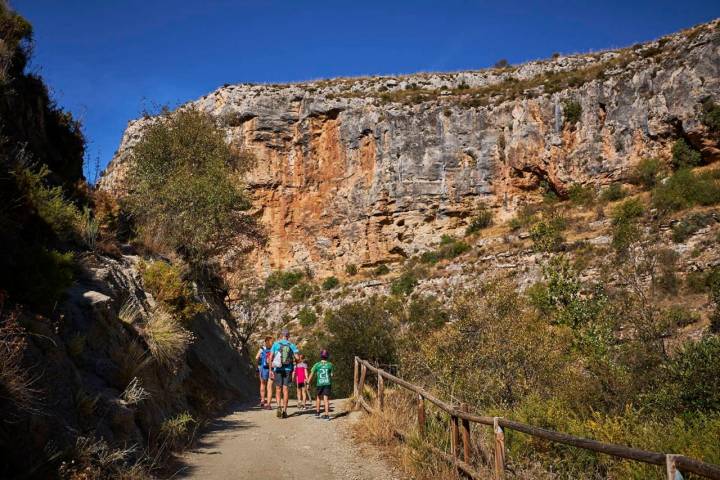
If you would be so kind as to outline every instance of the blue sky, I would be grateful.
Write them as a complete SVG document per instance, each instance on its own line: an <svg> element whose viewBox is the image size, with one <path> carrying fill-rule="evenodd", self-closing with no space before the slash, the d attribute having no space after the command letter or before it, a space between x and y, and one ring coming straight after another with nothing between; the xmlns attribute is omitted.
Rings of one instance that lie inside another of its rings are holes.
<svg viewBox="0 0 720 480"><path fill-rule="evenodd" d="M87 177L92 178L96 157L103 168L115 152L127 121L137 117L144 108L165 104L175 105L201 96L226 83L251 82L285 82L328 77L486 68L502 57L513 63L548 57L554 52L570 53L625 46L720 17L720 0L595 1L526 0L486 1L454 0L275 1L211 0L11 0L13 7L33 23L35 30L35 53L32 68L45 77L58 103L82 120L88 143Z"/></svg>

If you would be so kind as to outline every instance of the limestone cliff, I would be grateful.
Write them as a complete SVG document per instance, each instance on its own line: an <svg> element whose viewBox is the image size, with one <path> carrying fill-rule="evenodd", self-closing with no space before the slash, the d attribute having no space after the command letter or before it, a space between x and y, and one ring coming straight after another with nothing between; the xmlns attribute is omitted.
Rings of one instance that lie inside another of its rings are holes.
<svg viewBox="0 0 720 480"><path fill-rule="evenodd" d="M282 268L309 266L320 274L342 274L347 263L367 267L380 263L398 261L426 248L442 234L461 232L480 201L492 206L502 219L544 187L563 197L572 183L600 185L625 178L638 159L654 156L668 158L670 143L681 136L700 149L705 159L718 158L717 144L711 142L698 118L703 99L720 97L720 22L715 21L653 42L615 51L555 58L512 67L467 72L342 79L282 85L228 85L192 103L211 113L226 130L228 141L255 154L259 162L248 178L258 216L267 230L269 241L264 252L254 252L253 263L259 274ZM116 156L100 182L102 188L121 193L128 152L141 135L148 118L130 122Z"/></svg>

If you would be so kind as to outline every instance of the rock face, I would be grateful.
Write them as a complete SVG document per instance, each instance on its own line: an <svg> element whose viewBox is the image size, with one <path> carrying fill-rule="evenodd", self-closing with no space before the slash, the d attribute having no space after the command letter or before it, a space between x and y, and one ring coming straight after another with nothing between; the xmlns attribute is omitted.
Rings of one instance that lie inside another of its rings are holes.
<svg viewBox="0 0 720 480"><path fill-rule="evenodd" d="M191 104L214 115L226 132L228 141L255 154L259 162L247 178L257 212L270 238L265 250L254 252L253 263L259 274L282 268L309 266L320 274L342 274L349 263L364 267L403 259L435 243L441 235L461 233L480 202L491 206L502 219L545 187L564 197L572 183L603 185L626 178L637 160L647 157L669 158L670 143L683 136L709 159L720 153L700 122L701 102L708 98L720 99L720 24L716 21L653 42L621 50L528 63L517 67L457 73L345 79L283 85L227 85ZM129 153L150 118L130 122L117 155L100 182L102 188L121 194Z"/></svg>

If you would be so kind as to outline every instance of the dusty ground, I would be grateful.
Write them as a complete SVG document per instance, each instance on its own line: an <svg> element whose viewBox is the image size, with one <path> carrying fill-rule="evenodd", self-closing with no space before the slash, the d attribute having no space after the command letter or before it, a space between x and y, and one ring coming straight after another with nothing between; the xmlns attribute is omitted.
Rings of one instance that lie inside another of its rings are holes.
<svg viewBox="0 0 720 480"><path fill-rule="evenodd" d="M315 419L313 411L301 412L296 409L292 400L288 419L277 419L274 411L259 410L256 406L242 405L230 414L214 421L209 428L200 438L196 448L185 454L180 460L179 471L173 478L231 479L235 480L250 479L347 480L388 480L402 478L394 469L378 457L361 450L351 441L347 432L349 424L356 420L358 413L337 417L330 421ZM344 400L337 400L333 402L335 415L344 409Z"/></svg>

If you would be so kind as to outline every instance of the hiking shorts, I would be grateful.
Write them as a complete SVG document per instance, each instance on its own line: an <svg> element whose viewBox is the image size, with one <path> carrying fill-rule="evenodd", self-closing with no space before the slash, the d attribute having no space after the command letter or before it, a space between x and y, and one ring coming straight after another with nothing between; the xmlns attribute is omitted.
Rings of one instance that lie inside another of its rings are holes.
<svg viewBox="0 0 720 480"><path fill-rule="evenodd" d="M297 384L297 388L300 389L304 388L305 387L305 383L304 382L300 382Z"/></svg>
<svg viewBox="0 0 720 480"><path fill-rule="evenodd" d="M318 399L320 397L327 396L328 398L331 397L331 388L330 384L325 386L317 386L317 395Z"/></svg>
<svg viewBox="0 0 720 480"><path fill-rule="evenodd" d="M275 370L275 376L274 381L275 385L289 387L292 383L291 379L292 375L292 372L283 369Z"/></svg>
<svg viewBox="0 0 720 480"><path fill-rule="evenodd" d="M261 381L267 381L269 378L270 369L265 367L259 367L258 369Z"/></svg>

